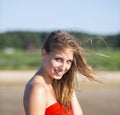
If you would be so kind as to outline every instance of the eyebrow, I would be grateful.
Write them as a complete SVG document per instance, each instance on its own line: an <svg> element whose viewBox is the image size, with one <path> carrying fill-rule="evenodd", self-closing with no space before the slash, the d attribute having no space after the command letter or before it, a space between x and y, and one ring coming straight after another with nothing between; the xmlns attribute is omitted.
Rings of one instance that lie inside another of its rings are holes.
<svg viewBox="0 0 120 115"><path fill-rule="evenodd" d="M59 54L57 54L56 57L64 58L63 57L63 56ZM72 59L68 59L68 60L73 61L73 57Z"/></svg>

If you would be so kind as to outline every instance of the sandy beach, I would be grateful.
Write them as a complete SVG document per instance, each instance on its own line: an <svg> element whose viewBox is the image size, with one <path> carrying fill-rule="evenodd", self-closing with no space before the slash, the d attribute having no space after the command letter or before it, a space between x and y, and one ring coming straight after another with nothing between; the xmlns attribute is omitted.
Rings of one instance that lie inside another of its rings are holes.
<svg viewBox="0 0 120 115"><path fill-rule="evenodd" d="M91 82L82 77L78 76L78 84L79 90L76 90L77 96L78 98L83 111L84 115L120 115L120 71L96 71L97 75L102 79L103 83ZM1 71L0 72L0 115L25 115L23 107L23 102L22 102L25 84L34 74L35 72L35 70L25 71L13 71L3 70Z"/></svg>

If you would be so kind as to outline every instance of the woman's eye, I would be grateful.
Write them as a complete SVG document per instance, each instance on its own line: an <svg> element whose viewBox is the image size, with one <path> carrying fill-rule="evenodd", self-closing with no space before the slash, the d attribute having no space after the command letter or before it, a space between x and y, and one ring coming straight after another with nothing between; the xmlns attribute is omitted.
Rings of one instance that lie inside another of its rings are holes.
<svg viewBox="0 0 120 115"><path fill-rule="evenodd" d="M70 64L73 62L70 60L68 60L67 63Z"/></svg>
<svg viewBox="0 0 120 115"><path fill-rule="evenodd" d="M61 62L63 60L60 58L55 58L56 61Z"/></svg>

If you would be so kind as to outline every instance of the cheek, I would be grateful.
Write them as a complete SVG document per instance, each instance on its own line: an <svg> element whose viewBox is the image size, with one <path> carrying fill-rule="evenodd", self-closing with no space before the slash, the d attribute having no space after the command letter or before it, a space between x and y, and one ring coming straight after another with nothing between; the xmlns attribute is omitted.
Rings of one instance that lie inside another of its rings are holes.
<svg viewBox="0 0 120 115"><path fill-rule="evenodd" d="M50 60L45 62L45 66L48 70L52 69L58 65L54 62L55 61Z"/></svg>
<svg viewBox="0 0 120 115"><path fill-rule="evenodd" d="M51 65L50 60L51 59L45 59L44 62L43 66L44 64L44 68L48 69L48 67L49 69Z"/></svg>
<svg viewBox="0 0 120 115"><path fill-rule="evenodd" d="M49 69L53 66L52 65L50 62L46 62L45 64L45 68L48 69Z"/></svg>
<svg viewBox="0 0 120 115"><path fill-rule="evenodd" d="M71 65L69 65L68 68L69 70L71 67Z"/></svg>
<svg viewBox="0 0 120 115"><path fill-rule="evenodd" d="M56 67L60 64L54 60L52 60L50 64L52 67Z"/></svg>
<svg viewBox="0 0 120 115"><path fill-rule="evenodd" d="M68 71L71 67L71 65L69 65L65 68L67 68L66 71Z"/></svg>
<svg viewBox="0 0 120 115"><path fill-rule="evenodd" d="M72 62L71 64L68 64L66 68L67 68L67 72L72 66Z"/></svg>

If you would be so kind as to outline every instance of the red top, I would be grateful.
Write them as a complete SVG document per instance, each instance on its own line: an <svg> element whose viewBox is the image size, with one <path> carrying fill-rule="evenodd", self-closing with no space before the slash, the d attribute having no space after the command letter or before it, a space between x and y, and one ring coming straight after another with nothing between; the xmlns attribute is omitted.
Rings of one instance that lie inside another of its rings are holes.
<svg viewBox="0 0 120 115"><path fill-rule="evenodd" d="M64 108L61 103L58 102L48 107L45 112L45 115L73 115L73 112L71 108L69 111Z"/></svg>

